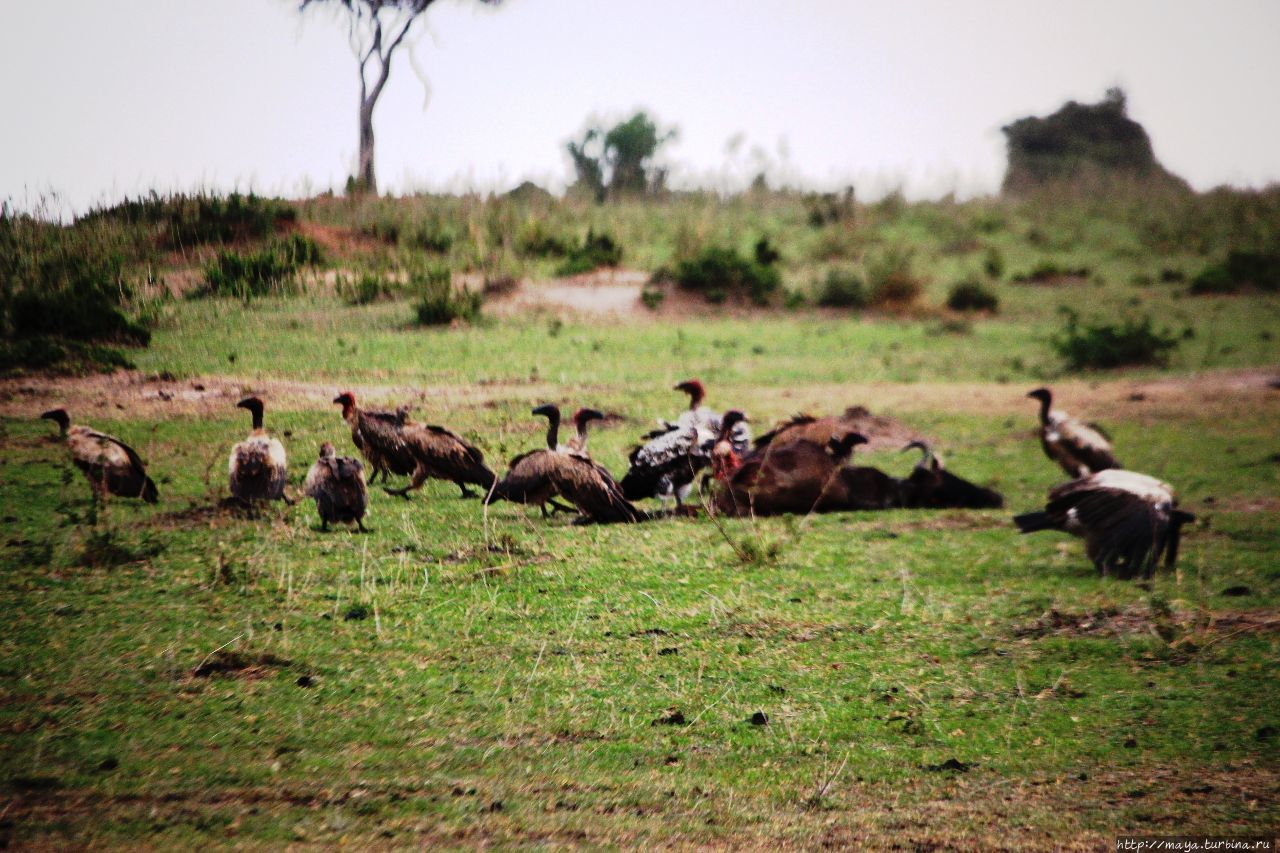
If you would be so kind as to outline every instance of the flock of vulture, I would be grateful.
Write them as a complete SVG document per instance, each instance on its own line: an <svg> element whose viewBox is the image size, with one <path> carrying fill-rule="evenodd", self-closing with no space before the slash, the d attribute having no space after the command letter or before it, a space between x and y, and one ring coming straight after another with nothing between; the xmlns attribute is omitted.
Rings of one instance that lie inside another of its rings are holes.
<svg viewBox="0 0 1280 853"><path fill-rule="evenodd" d="M705 511L732 516L908 508L1000 508L1003 496L950 473L926 442L912 441L903 450L918 450L922 456L906 478L893 477L873 467L852 464L853 449L869 440L859 429L855 409L833 417L797 416L752 441L746 414L736 409L720 414L703 405L706 389L694 378L674 387L689 396L689 407L673 421L664 420L631 451L628 471L619 482L589 455L588 425L605 417L598 409L581 408L572 415L572 433L561 443L561 411L556 405L541 405L531 413L548 421L545 445L514 458L501 480L485 465L483 452L446 428L412 421L406 408L390 411L362 409L350 391L336 397L354 444L368 464L370 484L381 475L386 493L406 498L430 478L454 482L464 497L537 505L545 518L552 511L578 512L576 523L634 523L677 514L697 515L686 502L696 486ZM1022 533L1056 529L1082 538L1098 573L1121 577L1150 576L1162 556L1169 567L1176 563L1180 528L1195 517L1178 509L1172 488L1153 477L1122 469L1103 431L1052 408L1051 392L1041 387L1027 395L1040 401L1040 436L1045 453L1074 479L1051 490L1045 510L1016 516L1014 522ZM71 422L64 408L41 415L57 423L75 464L86 475L96 500L112 494L156 503L159 494L137 453L117 438ZM265 430L263 400L250 396L236 404L252 414L252 432L233 447L228 464L231 499L251 509L265 501L290 499L286 496L287 458L283 444ZM323 530L336 523L354 524L362 531L369 498L363 462L337 454L332 443L324 442L305 479L304 494L315 501ZM635 504L647 498L675 499L675 510L648 512ZM397 489L387 485L392 476L409 476L409 484Z"/></svg>

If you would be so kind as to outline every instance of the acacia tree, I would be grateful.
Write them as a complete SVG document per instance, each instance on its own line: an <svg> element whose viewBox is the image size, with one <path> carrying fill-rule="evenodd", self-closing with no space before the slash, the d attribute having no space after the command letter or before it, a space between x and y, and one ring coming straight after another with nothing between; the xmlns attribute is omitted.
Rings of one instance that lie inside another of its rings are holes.
<svg viewBox="0 0 1280 853"><path fill-rule="evenodd" d="M360 191L377 192L374 162L374 148L373 111L390 75L391 65L396 51L403 45L417 22L437 0L302 0L300 9L303 13L312 6L334 8L347 20L349 43L358 63L359 81L359 158L354 183ZM489 5L498 5L503 0L478 0Z"/></svg>
<svg viewBox="0 0 1280 853"><path fill-rule="evenodd" d="M597 126L588 129L580 142L569 142L566 147L572 159L579 183L601 202L608 196L639 195L662 190L667 172L652 166L652 160L659 148L677 135L674 128L660 134L656 122L642 111L606 130Z"/></svg>

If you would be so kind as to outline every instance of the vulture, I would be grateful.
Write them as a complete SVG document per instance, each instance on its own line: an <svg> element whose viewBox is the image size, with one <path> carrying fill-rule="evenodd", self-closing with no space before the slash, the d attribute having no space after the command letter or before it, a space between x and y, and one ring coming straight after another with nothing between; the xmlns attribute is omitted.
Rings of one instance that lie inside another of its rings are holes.
<svg viewBox="0 0 1280 853"><path fill-rule="evenodd" d="M399 433L408 421L408 409L402 407L393 412L363 409L358 407L353 392L345 391L334 398L333 403L342 405L342 415L350 427L353 443L369 463L372 473L368 481L373 482L381 472L384 485L391 474L405 476L412 475L417 467L416 461Z"/></svg>
<svg viewBox="0 0 1280 853"><path fill-rule="evenodd" d="M1051 490L1045 510L1015 516L1014 521L1022 534L1045 530L1057 530L1084 538L1087 554L1101 575L1111 574L1121 578L1130 578L1139 572L1148 579L1162 555L1168 568L1176 566L1181 526L1196 519L1193 514L1177 509L1177 501L1170 486L1150 476L1122 469L1107 469L1060 485Z"/></svg>
<svg viewBox="0 0 1280 853"><path fill-rule="evenodd" d="M1042 387L1029 392L1026 396L1040 400L1040 438L1045 454L1059 465L1069 476L1079 478L1102 470L1122 468L1107 438L1096 425L1087 424L1060 411L1052 409L1052 392L1047 388Z"/></svg>
<svg viewBox="0 0 1280 853"><path fill-rule="evenodd" d="M699 380L691 379L678 384L672 389L689 394L690 406L674 422L660 421L660 427L642 437L647 442L633 449L629 458L629 470L621 482L622 491L630 501L651 497L665 498L674 495L678 507L686 499L697 473L710 464L711 452L721 430L721 415L702 405L706 390ZM750 432L745 418L735 423L729 440L740 457L748 451L750 440Z"/></svg>
<svg viewBox="0 0 1280 853"><path fill-rule="evenodd" d="M935 453L927 442L913 441L903 448L903 452L918 448L923 456L903 483L903 505L908 508L1000 508L1004 506L1003 496L998 492L974 484L947 471L940 456Z"/></svg>
<svg viewBox="0 0 1280 853"><path fill-rule="evenodd" d="M550 405L537 408L533 413L547 416L551 425L547 437L548 447L515 458L506 477L493 487L490 498L529 503L549 501L558 494L574 505L582 515L575 523L632 523L648 520L648 514L638 509L623 495L622 490L607 470L593 461L585 450L587 423L604 418L604 414L594 409L579 409L574 418L580 447L556 445L556 432L559 421L559 409Z"/></svg>
<svg viewBox="0 0 1280 853"><path fill-rule="evenodd" d="M72 425L65 409L59 408L44 413L39 417L58 423L61 438L66 441L74 463L88 480L95 500L105 499L108 494L123 497L140 498L147 503L155 504L159 498L156 485L147 475L143 461L131 447L114 437L81 425Z"/></svg>
<svg viewBox="0 0 1280 853"><path fill-rule="evenodd" d="M285 449L279 440L269 435L263 427L264 403L259 397L251 396L238 401L237 407L249 410L252 417L252 430L248 436L233 447L229 459L230 492L234 498L246 504L268 500L283 500L288 504L293 503L283 494L287 476L287 463Z"/></svg>
<svg viewBox="0 0 1280 853"><path fill-rule="evenodd" d="M452 482L459 487L463 498L482 497L466 487L475 484L487 493L496 481L496 476L484 463L483 452L442 426L406 423L399 433L416 463L410 484L400 489L383 488L387 493L408 499L408 492L420 488L428 478L440 479Z"/></svg>
<svg viewBox="0 0 1280 853"><path fill-rule="evenodd" d="M716 493L715 501L718 511L730 515L769 515L851 509L850 484L844 475L847 470L845 466L855 446L866 442L866 437L856 432L849 432L822 445L804 438L752 453L744 458L741 464Z"/></svg>
<svg viewBox="0 0 1280 853"><path fill-rule="evenodd" d="M531 414L548 418L546 448L540 448L520 455L511 460L507 474L493 486L485 498L486 505L497 500L538 505L544 518L548 516L547 507L548 502L555 510L572 511L569 507L554 501L557 490L548 469L555 463L548 455L565 452L565 448L558 444L558 434L561 418L560 409L552 403L533 408ZM585 413L592 411L583 409L574 416L585 445Z"/></svg>
<svg viewBox="0 0 1280 853"><path fill-rule="evenodd" d="M362 533L367 531L362 522L368 505L368 494L362 462L354 458L337 456L333 443L323 442L320 448L319 457L309 470L304 485L304 493L315 500L317 510L322 522L322 529L327 531L330 523L354 523Z"/></svg>

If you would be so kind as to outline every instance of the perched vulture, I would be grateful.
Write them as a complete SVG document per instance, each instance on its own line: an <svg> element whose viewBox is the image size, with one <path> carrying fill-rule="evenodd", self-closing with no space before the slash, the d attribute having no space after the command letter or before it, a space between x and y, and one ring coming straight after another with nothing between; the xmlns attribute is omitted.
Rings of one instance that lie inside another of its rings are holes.
<svg viewBox="0 0 1280 853"><path fill-rule="evenodd" d="M332 443L324 442L320 448L319 457L311 467L305 480L304 493L314 499L322 524L322 529L327 531L330 523L355 523L361 532L367 532L362 523L368 504L368 494L362 464L359 460L349 457L338 457Z"/></svg>
<svg viewBox="0 0 1280 853"><path fill-rule="evenodd" d="M1004 506L1003 496L994 490L979 486L955 475L945 469L943 461L925 441L913 441L903 448L903 452L918 448L922 453L922 457L903 484L904 505L908 508L1000 508Z"/></svg>
<svg viewBox="0 0 1280 853"><path fill-rule="evenodd" d="M269 435L263 427L264 403L259 397L251 396L238 401L237 407L249 410L252 417L252 429L250 434L232 448L229 460L230 491L233 497L245 503L270 500L283 500L287 503L292 503L284 494L287 475L287 463L285 449L279 440Z"/></svg>
<svg viewBox="0 0 1280 853"><path fill-rule="evenodd" d="M1016 516L1014 522L1023 534L1044 530L1059 530L1085 539L1086 553L1100 573L1129 579L1140 572L1145 577L1150 577L1163 553L1168 568L1176 565L1181 525L1194 521L1194 515L1177 509L1177 501L1170 486L1152 477L1123 469L1108 469L1060 485L1051 490L1045 510Z"/></svg>
<svg viewBox="0 0 1280 853"><path fill-rule="evenodd" d="M661 421L659 428L643 436L645 443L633 449L629 459L629 470L621 482L623 492L629 500L657 497L664 499L674 495L678 507L686 500L698 471L710 465L712 449L721 431L721 415L702 405L706 390L700 380L692 379L677 384L673 389L689 394L690 406L675 422ZM735 423L730 439L740 457L749 449L750 435L747 423L744 419Z"/></svg>
<svg viewBox="0 0 1280 853"><path fill-rule="evenodd" d="M368 481L373 482L381 472L384 484L391 474L403 476L412 475L417 467L416 461L403 439L400 432L408 422L408 409L402 407L393 412L363 409L357 406L354 394L348 390L334 398L333 403L342 405L342 416L350 427L353 443L369 463L372 473Z"/></svg>
<svg viewBox="0 0 1280 853"><path fill-rule="evenodd" d="M81 425L72 425L65 409L60 408L42 413L41 418L51 420L58 424L61 438L66 441L74 463L88 480L95 500L105 499L108 494L123 497L139 498L148 503L157 503L158 493L155 484L147 475L143 461L133 449L116 438Z"/></svg>
<svg viewBox="0 0 1280 853"><path fill-rule="evenodd" d="M1123 468L1117 459L1107 438L1096 425L1087 424L1059 410L1051 409L1052 395L1050 389L1041 387L1030 392L1026 396L1040 400L1040 437L1045 454L1059 465L1071 477L1082 477L1100 470Z"/></svg>

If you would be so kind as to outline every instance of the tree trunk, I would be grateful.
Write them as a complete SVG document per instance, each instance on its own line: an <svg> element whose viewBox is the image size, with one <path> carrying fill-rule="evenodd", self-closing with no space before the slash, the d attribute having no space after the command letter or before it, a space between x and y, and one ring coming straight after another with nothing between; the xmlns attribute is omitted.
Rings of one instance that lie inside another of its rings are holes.
<svg viewBox="0 0 1280 853"><path fill-rule="evenodd" d="M362 98L359 111L359 157L356 178L360 191L375 194L377 190L374 162L374 151L373 110L377 95L381 91L379 86L372 98Z"/></svg>

